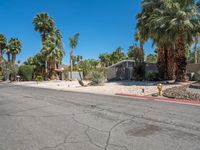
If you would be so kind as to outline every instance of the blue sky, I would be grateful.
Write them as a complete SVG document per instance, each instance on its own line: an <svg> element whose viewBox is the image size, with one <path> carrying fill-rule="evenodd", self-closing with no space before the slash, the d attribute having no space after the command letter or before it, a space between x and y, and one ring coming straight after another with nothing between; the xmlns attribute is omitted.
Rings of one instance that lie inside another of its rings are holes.
<svg viewBox="0 0 200 150"><path fill-rule="evenodd" d="M134 43L134 36L136 21L136 15L140 9L140 0L0 0L0 16L1 20L0 27L0 32L6 35L9 40L12 37L17 37L22 41L23 45L22 53L18 56L17 60L25 61L29 57L35 55L41 48L41 38L39 33L34 31L34 27L32 21L36 14L42 12L46 12L54 18L57 26L61 31L66 52L66 55L62 63L69 63L69 53L70 51L68 38L79 31L80 35L79 44L74 54L82 55L85 59L89 58L93 58L97 59L100 53L109 53L120 46L124 48L124 52L126 52L129 46ZM146 53L154 52L149 41L145 46Z"/></svg>

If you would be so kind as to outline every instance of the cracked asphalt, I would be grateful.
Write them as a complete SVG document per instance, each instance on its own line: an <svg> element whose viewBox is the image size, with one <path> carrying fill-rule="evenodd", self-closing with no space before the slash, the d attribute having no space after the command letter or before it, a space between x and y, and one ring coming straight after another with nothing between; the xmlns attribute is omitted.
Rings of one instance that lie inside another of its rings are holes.
<svg viewBox="0 0 200 150"><path fill-rule="evenodd" d="M8 84L4 84L0 83L0 150L200 150L200 107L196 106L148 100L142 100L130 98L125 98L113 96L108 96L51 90L27 87L16 86Z"/></svg>

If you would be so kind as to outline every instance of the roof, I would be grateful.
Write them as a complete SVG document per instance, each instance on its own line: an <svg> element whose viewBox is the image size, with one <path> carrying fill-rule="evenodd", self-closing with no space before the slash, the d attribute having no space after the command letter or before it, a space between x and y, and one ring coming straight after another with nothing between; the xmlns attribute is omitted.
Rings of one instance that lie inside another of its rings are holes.
<svg viewBox="0 0 200 150"><path fill-rule="evenodd" d="M123 60L119 62L107 67L106 69L114 67L126 62L133 62L134 63L136 61L132 60Z"/></svg>
<svg viewBox="0 0 200 150"><path fill-rule="evenodd" d="M110 66L106 67L106 69L107 69L118 66L119 65L126 62L133 62L134 63L136 61L132 60L123 60L121 61L116 63ZM153 63L144 61L144 63L149 64L155 64L157 63Z"/></svg>

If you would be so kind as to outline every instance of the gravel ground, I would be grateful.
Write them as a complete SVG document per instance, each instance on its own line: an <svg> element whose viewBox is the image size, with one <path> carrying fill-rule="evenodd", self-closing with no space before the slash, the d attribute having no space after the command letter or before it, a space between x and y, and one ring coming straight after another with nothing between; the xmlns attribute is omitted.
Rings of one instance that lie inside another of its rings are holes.
<svg viewBox="0 0 200 150"><path fill-rule="evenodd" d="M185 99L192 100L196 100L200 101L200 90L194 89L189 88L189 85L184 85L186 86L174 87L164 90L163 95L163 96L168 97L170 97L178 99Z"/></svg>
<svg viewBox="0 0 200 150"><path fill-rule="evenodd" d="M106 85L100 86L95 86L81 87L78 83L78 81L46 81L38 84L35 82L25 82L13 83L11 84L19 85L35 87L44 88L54 89L58 90L71 91L79 92L92 93L108 95L115 95L116 93L127 94L131 94L141 96L154 94L158 92L157 87L158 82L144 82L128 81L108 82L104 84ZM163 85L163 90L177 86L181 86L178 84L175 84L171 85ZM85 84L89 83L87 82L89 81L84 81ZM144 93L143 91L144 89Z"/></svg>

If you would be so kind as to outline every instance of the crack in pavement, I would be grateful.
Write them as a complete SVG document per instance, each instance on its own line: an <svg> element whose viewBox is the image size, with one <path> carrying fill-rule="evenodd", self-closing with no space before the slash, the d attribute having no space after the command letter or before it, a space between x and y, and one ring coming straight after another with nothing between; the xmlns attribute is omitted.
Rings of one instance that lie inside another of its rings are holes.
<svg viewBox="0 0 200 150"><path fill-rule="evenodd" d="M107 139L106 144L104 148L106 150L107 150L107 146L108 147L111 136L113 129L125 122L128 121L132 120L133 118L132 119L128 119L122 120L119 122L115 124L110 128L109 133Z"/></svg>
<svg viewBox="0 0 200 150"><path fill-rule="evenodd" d="M116 144L108 144L111 146L122 148L126 150L127 150L129 149L125 146L123 146Z"/></svg>
<svg viewBox="0 0 200 150"><path fill-rule="evenodd" d="M77 123L83 126L88 127L97 131L105 133L108 133L110 131L101 130L90 126L81 122L74 118L74 116L71 118Z"/></svg>
<svg viewBox="0 0 200 150"><path fill-rule="evenodd" d="M73 133L73 129L71 132L66 135L65 136L63 142L57 144L57 145L50 147L46 146L41 148L40 150L50 149L54 149L67 143L70 143L68 142L67 141L68 137Z"/></svg>
<svg viewBox="0 0 200 150"><path fill-rule="evenodd" d="M86 128L85 133L88 138L90 143L95 146L99 148L104 149L104 147L95 143L96 142L93 142L92 138L89 136L88 131L90 128L91 127L87 127L87 130Z"/></svg>
<svg viewBox="0 0 200 150"><path fill-rule="evenodd" d="M77 142L67 142L68 138L73 132L73 130L68 134L66 135L63 141L63 142L57 144L57 145L50 147L46 146L40 149L41 150L50 149L54 149L65 144L70 143L77 144L82 142L75 141ZM99 148L104 149L104 147L97 144L93 142L93 141L89 135L88 133L87 133L90 128L89 125L86 130L84 132L87 137L90 144L94 145L94 146Z"/></svg>

